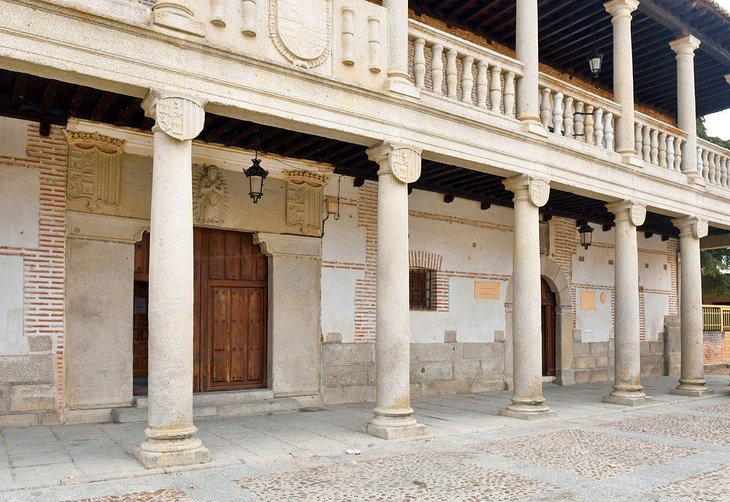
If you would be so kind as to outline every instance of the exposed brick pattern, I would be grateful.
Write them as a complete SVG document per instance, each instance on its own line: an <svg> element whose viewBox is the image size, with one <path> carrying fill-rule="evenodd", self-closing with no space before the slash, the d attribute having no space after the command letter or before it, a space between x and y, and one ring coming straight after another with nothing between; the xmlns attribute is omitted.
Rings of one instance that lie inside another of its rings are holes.
<svg viewBox="0 0 730 502"><path fill-rule="evenodd" d="M366 257L364 278L356 280L355 305L355 341L375 341L375 314L377 263L377 183L366 181L359 191L358 209L358 226L366 228Z"/></svg>
<svg viewBox="0 0 730 502"><path fill-rule="evenodd" d="M709 366L716 365L722 365L726 364L725 340L725 333L721 331L704 331L704 364Z"/></svg>
<svg viewBox="0 0 730 502"><path fill-rule="evenodd" d="M64 304L65 286L65 201L67 154L67 144L60 127L52 127L50 137L41 137L36 124L28 126L27 156L23 158L0 158L3 162L20 167L35 167L39 169L40 181L39 243L36 249L0 247L0 254L22 256L24 261L24 332L29 341L29 348L32 353L55 353L55 409L60 410L65 407L64 390L65 371L64 362L65 338Z"/></svg>

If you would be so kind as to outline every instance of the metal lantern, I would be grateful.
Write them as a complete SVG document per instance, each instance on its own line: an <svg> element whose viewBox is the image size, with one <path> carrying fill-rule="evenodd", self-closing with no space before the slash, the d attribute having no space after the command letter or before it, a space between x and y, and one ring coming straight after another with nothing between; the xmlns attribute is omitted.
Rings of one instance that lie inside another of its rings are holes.
<svg viewBox="0 0 730 502"><path fill-rule="evenodd" d="M244 173L249 180L250 188L249 195L253 201L253 203L257 203L259 199L263 196L263 186L265 178L270 174L260 166L261 160L256 156L252 161L252 166L249 168L244 170Z"/></svg>
<svg viewBox="0 0 730 502"><path fill-rule="evenodd" d="M592 75L594 79L598 78L601 71L603 56L603 54L598 52L599 51L594 50L594 53L590 56L588 61L590 70Z"/></svg>
<svg viewBox="0 0 730 502"><path fill-rule="evenodd" d="M588 222L583 222L578 229L580 237L580 242L584 249L588 249L592 243L592 233L595 229L586 223Z"/></svg>

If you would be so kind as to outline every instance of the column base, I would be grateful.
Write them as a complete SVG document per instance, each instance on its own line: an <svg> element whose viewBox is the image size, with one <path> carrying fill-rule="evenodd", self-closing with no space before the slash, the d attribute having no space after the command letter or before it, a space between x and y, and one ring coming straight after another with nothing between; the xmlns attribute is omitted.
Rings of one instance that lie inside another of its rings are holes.
<svg viewBox="0 0 730 502"><path fill-rule="evenodd" d="M621 155L622 163L627 164L633 167L640 168L644 168L645 165L643 160L638 157L635 153L631 152L632 153L622 153Z"/></svg>
<svg viewBox="0 0 730 502"><path fill-rule="evenodd" d="M548 136L548 132L541 122L534 120L529 119L527 120L522 120L521 126L521 129L525 132L539 136L545 138Z"/></svg>
<svg viewBox="0 0 730 502"><path fill-rule="evenodd" d="M703 177L696 171L681 171L687 178L688 184L695 185L705 187L707 183Z"/></svg>
<svg viewBox="0 0 730 502"><path fill-rule="evenodd" d="M408 77L404 76L399 73L391 75L389 71L389 75L385 83L385 90L418 99L420 99L420 90L412 84Z"/></svg>
<svg viewBox="0 0 730 502"><path fill-rule="evenodd" d="M688 381L680 379L680 384L675 388L670 390L670 394L692 397L700 397L706 395L710 395L714 393L710 388L705 386L706 382L704 380Z"/></svg>
<svg viewBox="0 0 730 502"><path fill-rule="evenodd" d="M163 10L155 10L153 13L153 25L160 26L172 30L200 37L205 37L205 26L203 23L185 15Z"/></svg>
<svg viewBox="0 0 730 502"><path fill-rule="evenodd" d="M500 410L499 414L503 416L525 420L533 420L547 418L557 415L555 411L546 406L542 403L530 404L516 403L512 403L504 409Z"/></svg>
<svg viewBox="0 0 730 502"><path fill-rule="evenodd" d="M194 436L197 428L192 426L175 430L146 428L145 432L146 438L134 451L135 457L147 468L160 468L209 462L211 458L208 450L202 444L201 440Z"/></svg>
<svg viewBox="0 0 730 502"><path fill-rule="evenodd" d="M653 402L653 399L642 391L643 387L637 385L636 388L622 389L614 387L614 390L607 396L603 397L602 402L619 405L628 406L641 406L649 404Z"/></svg>
<svg viewBox="0 0 730 502"><path fill-rule="evenodd" d="M368 423L363 426L363 432L376 437L386 440L417 437L426 435L426 426L418 423L412 415L413 410L409 408L398 413L388 412L379 412L376 408L375 415Z"/></svg>

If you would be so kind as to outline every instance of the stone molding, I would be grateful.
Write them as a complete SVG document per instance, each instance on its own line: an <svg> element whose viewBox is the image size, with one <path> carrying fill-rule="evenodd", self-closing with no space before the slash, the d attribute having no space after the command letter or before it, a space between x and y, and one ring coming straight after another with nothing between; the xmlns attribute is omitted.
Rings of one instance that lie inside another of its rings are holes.
<svg viewBox="0 0 730 502"><path fill-rule="evenodd" d="M283 172L287 181L296 184L305 184L316 188L325 186L329 178L327 175L305 170L287 170Z"/></svg>
<svg viewBox="0 0 730 502"><path fill-rule="evenodd" d="M322 247L322 242L321 238L258 232L254 234L253 240L254 244L260 245L263 253L267 256L275 257L280 256L292 256L319 259L321 259Z"/></svg>
<svg viewBox="0 0 730 502"><path fill-rule="evenodd" d="M377 163L380 168L377 175L392 173L395 178L404 183L413 183L419 179L421 172L421 149L411 145L387 142L383 142L365 151L369 159Z"/></svg>
<svg viewBox="0 0 730 502"><path fill-rule="evenodd" d="M638 8L639 4L639 0L612 0L603 4L605 10L615 18L623 16L629 16Z"/></svg>
<svg viewBox="0 0 730 502"><path fill-rule="evenodd" d="M646 206L642 203L631 200L624 200L606 204L606 207L608 211L614 214L616 219L627 219L633 226L637 227L644 224L646 216Z"/></svg>
<svg viewBox="0 0 730 502"><path fill-rule="evenodd" d="M531 176L524 174L502 180L503 184L507 190L512 191L515 195L515 200L519 197L525 197L536 207L541 207L545 205L549 199L550 189L549 181L543 178Z"/></svg>
<svg viewBox="0 0 730 502"><path fill-rule="evenodd" d="M169 136L180 141L192 140L203 130L205 116L205 100L194 98L171 92L151 89L146 95L141 104L146 116L154 119L158 128Z"/></svg>
<svg viewBox="0 0 730 502"><path fill-rule="evenodd" d="M697 240L707 236L709 228L708 221L705 219L694 216L688 216L686 217L676 218L672 220L672 224L680 230L680 238L690 236Z"/></svg>
<svg viewBox="0 0 730 502"><path fill-rule="evenodd" d="M195 13L192 4L198 0L157 0L152 9L151 21L153 25L165 28L198 37L204 37L206 32L204 23L195 19Z"/></svg>
<svg viewBox="0 0 730 502"><path fill-rule="evenodd" d="M698 49L702 41L691 35L685 35L675 40L670 42L669 41L669 45L674 52L678 55L689 55L693 56L696 49Z"/></svg>
<svg viewBox="0 0 730 502"><path fill-rule="evenodd" d="M283 56L296 66L307 68L314 68L324 63L330 56L332 43L331 39L332 25L332 0L269 0L270 9L269 18L270 36L274 45Z"/></svg>
<svg viewBox="0 0 730 502"><path fill-rule="evenodd" d="M66 211L66 238L71 238L133 244L141 240L144 232L149 231L150 225L148 220L115 216L102 215L73 211Z"/></svg>

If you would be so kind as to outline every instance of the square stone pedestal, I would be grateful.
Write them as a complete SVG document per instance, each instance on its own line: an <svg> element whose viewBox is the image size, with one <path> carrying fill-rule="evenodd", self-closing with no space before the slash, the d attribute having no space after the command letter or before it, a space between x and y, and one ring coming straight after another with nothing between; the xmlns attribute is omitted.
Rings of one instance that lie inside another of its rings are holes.
<svg viewBox="0 0 730 502"><path fill-rule="evenodd" d="M201 446L193 450L162 452L152 452L143 450L139 447L135 448L134 453L138 460L148 469L206 463L211 461L210 453L207 448Z"/></svg>
<svg viewBox="0 0 730 502"><path fill-rule="evenodd" d="M628 406L642 406L650 404L656 402L649 396L632 397L618 396L608 395L602 398L602 402L619 405Z"/></svg>
<svg viewBox="0 0 730 502"><path fill-rule="evenodd" d="M712 389L705 387L700 387L698 388L675 388L670 390L670 394L691 397L698 397L715 394Z"/></svg>
<svg viewBox="0 0 730 502"><path fill-rule="evenodd" d="M399 427L395 426L384 426L368 423L363 426L363 432L376 437L387 440L425 436L427 433L425 425L416 423L417 424Z"/></svg>
<svg viewBox="0 0 730 502"><path fill-rule="evenodd" d="M500 410L499 414L503 416L525 420L535 420L553 417L557 415L555 411L549 409L545 411L534 411L514 410L507 408Z"/></svg>

